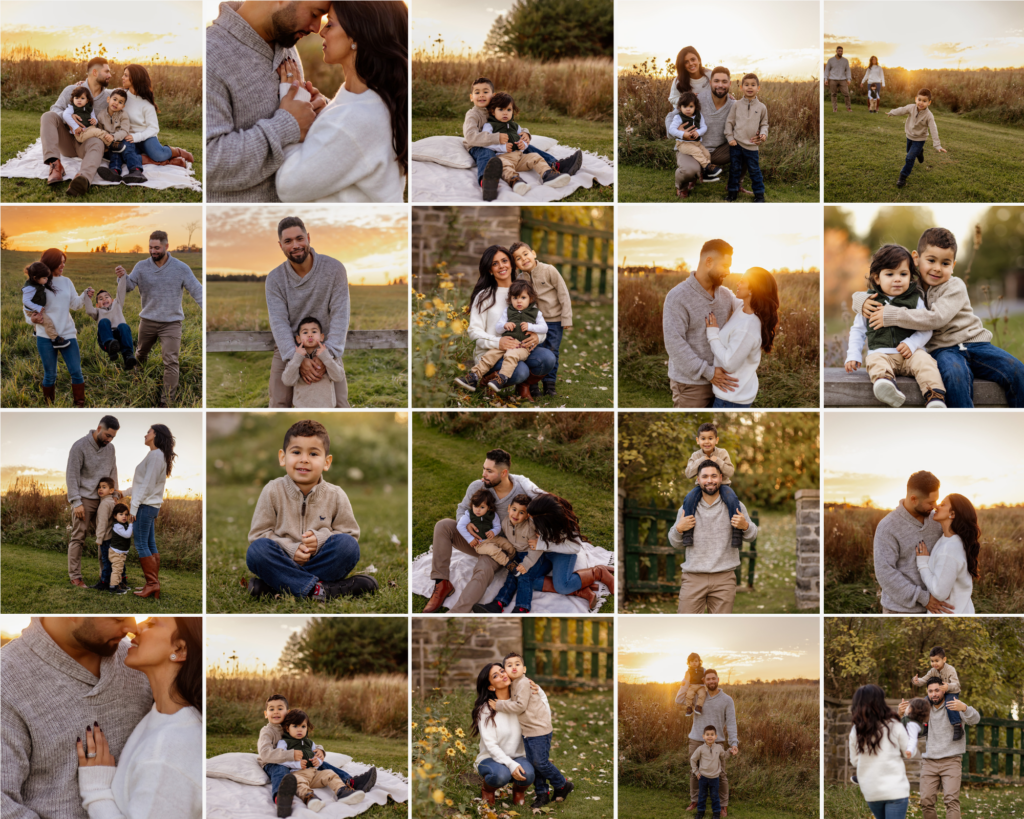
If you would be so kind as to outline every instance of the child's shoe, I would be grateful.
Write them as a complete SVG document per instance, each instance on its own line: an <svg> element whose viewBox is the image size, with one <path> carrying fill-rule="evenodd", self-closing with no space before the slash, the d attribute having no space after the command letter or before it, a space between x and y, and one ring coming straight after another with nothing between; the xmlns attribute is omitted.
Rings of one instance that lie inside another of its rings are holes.
<svg viewBox="0 0 1024 819"><path fill-rule="evenodd" d="M565 800L575 787L571 781L566 780L565 785L560 788L554 788L553 793L554 802L561 802Z"/></svg>
<svg viewBox="0 0 1024 819"><path fill-rule="evenodd" d="M944 400L944 393L936 390L930 390L925 394L926 408L948 408Z"/></svg>
<svg viewBox="0 0 1024 819"><path fill-rule="evenodd" d="M852 774L850 778L851 782L855 784L859 784L859 782L858 778L856 774Z"/></svg>
<svg viewBox="0 0 1024 819"><path fill-rule="evenodd" d="M475 372L471 372L466 375L455 379L454 383L458 386L470 391L475 391L479 383L479 377Z"/></svg>
<svg viewBox="0 0 1024 819"><path fill-rule="evenodd" d="M147 179L140 168L130 169L130 172L125 176L123 181L128 185L145 183Z"/></svg>
<svg viewBox="0 0 1024 819"><path fill-rule="evenodd" d="M122 141L117 140L112 142L107 146L107 150L111 153L115 153L119 154L124 152L125 146Z"/></svg>
<svg viewBox="0 0 1024 819"><path fill-rule="evenodd" d="M483 201L494 201L498 195L498 187L501 180L502 166L501 160L496 156L487 163L481 180L482 194Z"/></svg>
<svg viewBox="0 0 1024 819"><path fill-rule="evenodd" d="M297 779L294 774L287 774L281 781L279 787L276 801L277 803L277 816L281 819L285 817L290 817L292 813L292 801L297 792Z"/></svg>
<svg viewBox="0 0 1024 819"><path fill-rule="evenodd" d="M561 173L565 173L571 176L576 174L581 169L583 158L583 154L581 150L577 149L574 154L567 158L557 161L554 168Z"/></svg>
<svg viewBox="0 0 1024 819"><path fill-rule="evenodd" d="M694 710L695 715L702 715L702 707L700 706L696 706L695 705Z"/></svg>
<svg viewBox="0 0 1024 819"><path fill-rule="evenodd" d="M368 771L353 778L351 785L352 789L366 793L374 788L377 780L377 768L371 767Z"/></svg>
<svg viewBox="0 0 1024 819"><path fill-rule="evenodd" d="M542 383L544 390L544 395L551 397L557 397L557 389L555 381L543 381Z"/></svg>
<svg viewBox="0 0 1024 819"><path fill-rule="evenodd" d="M124 365L126 370L129 371L133 369L138 365L138 361L134 356L129 354L124 360Z"/></svg>
<svg viewBox="0 0 1024 819"><path fill-rule="evenodd" d="M682 533L682 544L684 548L692 547L694 545L693 534L694 530L692 528Z"/></svg>
<svg viewBox="0 0 1024 819"><path fill-rule="evenodd" d="M922 151L918 153L917 157L917 161L921 164L923 164L925 160L923 151Z"/></svg>
<svg viewBox="0 0 1024 819"><path fill-rule="evenodd" d="M700 810L696 815L696 819L705 819L706 814L704 810Z"/></svg>
<svg viewBox="0 0 1024 819"><path fill-rule="evenodd" d="M53 349L62 349L66 348L70 346L71 342L59 335L52 341Z"/></svg>
<svg viewBox="0 0 1024 819"><path fill-rule="evenodd" d="M756 194L753 201L756 203L765 203L766 201L765 197L762 193L757 195Z"/></svg>
<svg viewBox="0 0 1024 819"><path fill-rule="evenodd" d="M691 716L693 713L693 707L691 706L687 706L684 712L684 716Z"/></svg>
<svg viewBox="0 0 1024 819"><path fill-rule="evenodd" d="M704 168L703 177L709 180L718 178L723 173L724 169L720 166L709 164Z"/></svg>
<svg viewBox="0 0 1024 819"><path fill-rule="evenodd" d="M326 804L312 793L311 793L301 798L308 809L314 812L320 812Z"/></svg>
<svg viewBox="0 0 1024 819"><path fill-rule="evenodd" d="M517 606L512 613L523 614L530 613L530 609L522 606Z"/></svg>
<svg viewBox="0 0 1024 819"><path fill-rule="evenodd" d="M365 794L362 790L358 791L346 785L337 790L336 794L338 801L347 804L357 804L363 801Z"/></svg>
<svg viewBox="0 0 1024 819"><path fill-rule="evenodd" d="M116 361L121 349L120 342L116 339L110 339L107 343L104 349L112 361Z"/></svg>
<svg viewBox="0 0 1024 819"><path fill-rule="evenodd" d="M726 195L725 201L730 202L736 202L738 199L738 193L731 193L731 192Z"/></svg>
<svg viewBox="0 0 1024 819"><path fill-rule="evenodd" d="M102 166L97 169L97 173L103 180L114 183L120 183L122 180L120 172L107 167Z"/></svg>
<svg viewBox="0 0 1024 819"><path fill-rule="evenodd" d="M489 382L487 386L496 393L498 393L507 385L509 378L498 372Z"/></svg>
<svg viewBox="0 0 1024 819"><path fill-rule="evenodd" d="M873 392L875 397L882 403L894 408L900 407L905 401L905 396L897 387L895 381L888 378L880 378L873 384Z"/></svg>
<svg viewBox="0 0 1024 819"><path fill-rule="evenodd" d="M249 595L255 599L274 595L274 590L259 577L252 577L247 583L243 578L242 585L248 591Z"/></svg>
<svg viewBox="0 0 1024 819"><path fill-rule="evenodd" d="M731 544L732 548L740 549L742 546L742 541L743 531L733 526L732 531Z"/></svg>
<svg viewBox="0 0 1024 819"><path fill-rule="evenodd" d="M906 184L907 179L908 177L901 174L898 180L897 185L898 188L903 188Z"/></svg>
<svg viewBox="0 0 1024 819"><path fill-rule="evenodd" d="M118 595L124 595L127 593L127 589L121 589L120 585L112 587L108 585L104 590L111 594Z"/></svg>
<svg viewBox="0 0 1024 819"><path fill-rule="evenodd" d="M500 614L504 612L504 608L503 604L495 600L485 604L477 603L472 606L472 611L475 613L491 613Z"/></svg>
<svg viewBox="0 0 1024 819"><path fill-rule="evenodd" d="M957 724L953 726L953 740L958 741L964 737L964 732L962 724Z"/></svg>
<svg viewBox="0 0 1024 819"><path fill-rule="evenodd" d="M556 188L565 186L571 181L568 173L561 173L554 169L550 169L542 175L542 183Z"/></svg>
<svg viewBox="0 0 1024 819"><path fill-rule="evenodd" d="M522 178L517 175L510 180L509 183L515 193L521 195L525 195L530 189L530 185L525 182Z"/></svg>
<svg viewBox="0 0 1024 819"><path fill-rule="evenodd" d="M551 798L550 791L546 791L537 795L531 805L532 810L533 809L543 808L551 802Z"/></svg>

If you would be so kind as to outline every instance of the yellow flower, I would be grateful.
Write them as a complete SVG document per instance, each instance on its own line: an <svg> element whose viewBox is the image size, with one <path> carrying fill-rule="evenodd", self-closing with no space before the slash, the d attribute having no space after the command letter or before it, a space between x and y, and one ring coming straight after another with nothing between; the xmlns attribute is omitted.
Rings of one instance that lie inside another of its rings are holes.
<svg viewBox="0 0 1024 819"><path fill-rule="evenodd" d="M467 369L466 368L465 364L460 362L457 366L460 371L464 371ZM462 729L458 729L457 733L461 736L465 734L462 733Z"/></svg>
<svg viewBox="0 0 1024 819"><path fill-rule="evenodd" d="M456 753L455 749L451 748L447 748L446 755L450 757L455 757Z"/></svg>
<svg viewBox="0 0 1024 819"><path fill-rule="evenodd" d="M418 723L414 722L411 723L411 728L415 729L416 728L418 727Z"/></svg>
<svg viewBox="0 0 1024 819"><path fill-rule="evenodd" d="M446 322L442 320L443 321L438 321L436 325L438 329L439 328L444 328L447 326Z"/></svg>
<svg viewBox="0 0 1024 819"><path fill-rule="evenodd" d="M454 319L451 323L451 328L452 332L456 334L461 334L467 327L469 323L462 319Z"/></svg>
<svg viewBox="0 0 1024 819"><path fill-rule="evenodd" d="M433 378L436 373L437 369L435 365L431 362L427 362L425 366L425 373L428 378Z"/></svg>
<svg viewBox="0 0 1024 819"><path fill-rule="evenodd" d="M422 768L427 771L431 770L433 766L432 763L427 762L423 764Z"/></svg>
<svg viewBox="0 0 1024 819"><path fill-rule="evenodd" d="M422 293L416 292L415 295L418 300L423 300L426 296Z"/></svg>
<svg viewBox="0 0 1024 819"><path fill-rule="evenodd" d="M454 803L452 799L448 798L447 797L444 801L447 806L451 807Z"/></svg>
<svg viewBox="0 0 1024 819"><path fill-rule="evenodd" d="M440 297L435 297L432 299L432 303L435 309L439 310L443 310L445 307L445 303Z"/></svg>
<svg viewBox="0 0 1024 819"><path fill-rule="evenodd" d="M456 741L455 745L457 749L461 752L465 752L466 750L466 746L460 741Z"/></svg>
<svg viewBox="0 0 1024 819"><path fill-rule="evenodd" d="M445 290L449 290L454 288L454 284L449 281L443 281L438 284L439 289Z"/></svg>
<svg viewBox="0 0 1024 819"><path fill-rule="evenodd" d="M435 789L432 794L432 797L435 802L440 805L443 801L445 797L443 790L439 789Z"/></svg>
<svg viewBox="0 0 1024 819"><path fill-rule="evenodd" d="M461 738L465 736L465 734L462 728L457 728L455 732L456 735Z"/></svg>

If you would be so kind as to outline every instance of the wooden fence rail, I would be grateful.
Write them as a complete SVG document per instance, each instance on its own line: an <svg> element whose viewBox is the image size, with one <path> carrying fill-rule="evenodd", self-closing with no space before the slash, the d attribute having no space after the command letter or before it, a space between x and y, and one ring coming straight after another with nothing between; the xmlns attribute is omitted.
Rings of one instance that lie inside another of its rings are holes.
<svg viewBox="0 0 1024 819"><path fill-rule="evenodd" d="M520 238L533 248L541 261L554 265L562 275L570 289L594 296L594 273L597 273L597 295L603 296L610 295L608 287L613 264L609 261L614 232L536 218L523 210L520 219ZM585 254L580 253L581 239L585 239ZM596 240L600 240L600 256L597 256ZM569 252L566 254L566 236L569 240ZM579 278L582 271L582 284Z"/></svg>
<svg viewBox="0 0 1024 819"><path fill-rule="evenodd" d="M269 331L223 331L206 333L206 352L273 352L275 348L273 334ZM347 333L346 350L390 349L408 349L408 330L354 330Z"/></svg>
<svg viewBox="0 0 1024 819"><path fill-rule="evenodd" d="M611 689L613 685L614 661L614 639L612 618L523 618L523 653L528 675L540 685L555 687L581 687ZM542 632L540 640L535 636L539 624ZM591 638L588 644L584 643L588 632ZM590 655L589 670L585 669L588 664L586 655ZM600 660L601 655L605 656L604 668ZM574 654L574 661L570 664L570 654ZM570 625L574 635L570 639Z"/></svg>

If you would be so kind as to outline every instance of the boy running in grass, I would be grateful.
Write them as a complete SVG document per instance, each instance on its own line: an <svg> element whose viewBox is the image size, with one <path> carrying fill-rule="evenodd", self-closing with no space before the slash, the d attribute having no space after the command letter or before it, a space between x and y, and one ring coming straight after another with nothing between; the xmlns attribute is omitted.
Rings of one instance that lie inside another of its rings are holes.
<svg viewBox="0 0 1024 819"><path fill-rule="evenodd" d="M897 187L903 188L914 167L914 159L923 164L924 160L924 149L926 137L930 134L934 147L938 152L947 153L946 149L941 146L934 117L929 108L932 101L931 90L922 88L916 95L915 102L887 112L887 116L906 116L905 128L906 142L906 152L905 163L900 173L897 183Z"/></svg>

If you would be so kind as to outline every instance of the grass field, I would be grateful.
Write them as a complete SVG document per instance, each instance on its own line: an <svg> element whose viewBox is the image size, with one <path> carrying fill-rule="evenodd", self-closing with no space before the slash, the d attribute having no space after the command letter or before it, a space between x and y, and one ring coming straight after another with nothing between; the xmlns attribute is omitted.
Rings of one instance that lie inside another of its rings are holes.
<svg viewBox="0 0 1024 819"><path fill-rule="evenodd" d="M863 106L855 107L852 113L826 111L824 141L825 161L824 202L1024 202L1024 176L1019 171L1020 127L990 124L935 111L938 133L946 154L936 152L929 139L925 144L924 164L917 163L905 187L897 188L896 183L905 159L904 117L887 117L885 113L901 101L894 99L889 109L881 108L878 114L869 114Z"/></svg>
<svg viewBox="0 0 1024 819"><path fill-rule="evenodd" d="M677 819L681 816L690 816L685 812L689 802L689 791L681 783L678 788L671 790L649 789L621 785L618 789L618 810L620 816L642 816L646 819ZM753 805L735 806L730 802L730 815L735 815L744 819L804 819L808 814L791 812L783 809ZM706 816L711 816L711 808L709 799Z"/></svg>
<svg viewBox="0 0 1024 819"><path fill-rule="evenodd" d="M962 785L959 796L961 815L971 817L984 817L988 819L1016 819L1024 814L1024 788L1020 785L996 786ZM859 788L853 785L831 783L825 786L825 819L871 819L871 813ZM912 791L906 819L921 819L922 813L919 803L919 795ZM936 807L938 817L944 819L948 816L940 795Z"/></svg>
<svg viewBox="0 0 1024 819"><path fill-rule="evenodd" d="M3 376L0 403L5 407L43 407L41 388L43 369L36 345L34 331L25 323L21 306L21 288L24 282L23 268L40 257L38 252L5 251L0 262L0 286L3 296L0 312L0 339ZM86 406L103 408L154 407L163 379L163 367L159 344L154 346L145 365L128 372L122 369L123 357L114 364L98 346L97 323L82 310L71 313L76 325L86 389ZM184 314L179 362L180 380L175 401L177 407L202 407L202 309L183 291L182 303ZM122 265L129 271L149 254L109 253L68 253L65 274L80 293L88 287L116 292L115 266ZM71 407L72 401L70 377L62 360L58 364L55 407ZM126 295L124 313L137 345L141 299L138 288ZM183 253L176 257L189 266L201 281L203 274L202 253Z"/></svg>
<svg viewBox="0 0 1024 819"><path fill-rule="evenodd" d="M619 166L617 177L618 189L618 201L626 203L639 202L655 203L659 202L690 203L725 202L728 171L723 172L719 182L698 184L687 199L678 198L675 192L674 170L623 164ZM819 195L819 183L816 177L803 182L780 182L766 183L766 199L767 203L784 202L817 202ZM745 202L753 202L753 196L743 194L737 204ZM744 177L742 187L751 190L749 177Z"/></svg>

